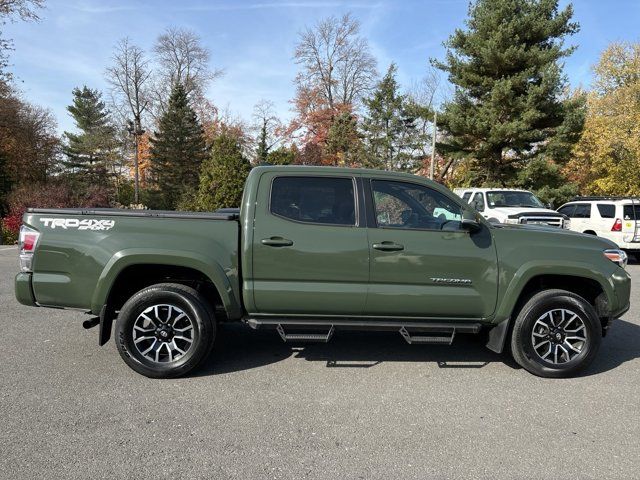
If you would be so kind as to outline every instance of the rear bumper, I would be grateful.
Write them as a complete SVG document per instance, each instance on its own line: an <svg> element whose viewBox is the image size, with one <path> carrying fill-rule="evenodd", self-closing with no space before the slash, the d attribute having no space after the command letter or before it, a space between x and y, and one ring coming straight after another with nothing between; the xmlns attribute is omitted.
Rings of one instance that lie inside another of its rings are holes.
<svg viewBox="0 0 640 480"><path fill-rule="evenodd" d="M32 274L30 273L21 272L16 275L14 283L15 287L15 295L18 302L24 305L31 306L37 306L33 292L32 283Z"/></svg>

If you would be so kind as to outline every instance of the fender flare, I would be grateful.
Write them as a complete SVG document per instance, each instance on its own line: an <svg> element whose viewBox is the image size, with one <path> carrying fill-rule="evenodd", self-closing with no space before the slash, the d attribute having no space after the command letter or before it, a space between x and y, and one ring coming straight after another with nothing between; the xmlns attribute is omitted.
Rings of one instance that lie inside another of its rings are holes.
<svg viewBox="0 0 640 480"><path fill-rule="evenodd" d="M196 252L164 249L131 248L117 251L105 265L98 279L91 303L91 309L94 314L99 314L106 302L116 279L125 268L136 265L162 265L188 267L200 272L208 278L217 289L229 318L236 318L240 316L242 311L240 303L234 291L230 281L223 268L215 259Z"/></svg>
<svg viewBox="0 0 640 480"><path fill-rule="evenodd" d="M585 278L596 281L601 287L610 305L615 301L615 294L613 285L607 277L595 270L588 264L577 262L558 261L541 264L537 262L530 262L523 265L519 268L502 297L502 301L497 309L494 321L494 325L489 331L489 336L486 347L497 353L502 353L510 328L513 318L513 311L525 286L536 276L547 275L574 276L578 278Z"/></svg>

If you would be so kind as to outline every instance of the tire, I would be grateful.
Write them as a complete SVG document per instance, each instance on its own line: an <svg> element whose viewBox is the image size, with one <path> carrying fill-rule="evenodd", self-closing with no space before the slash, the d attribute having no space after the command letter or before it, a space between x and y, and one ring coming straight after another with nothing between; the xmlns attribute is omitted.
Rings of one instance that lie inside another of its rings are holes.
<svg viewBox="0 0 640 480"><path fill-rule="evenodd" d="M198 366L210 353L216 334L216 326L213 311L208 302L194 289L180 284L166 283L150 286L136 293L126 302L120 311L116 325L116 344L121 357L128 366L142 375L153 378L175 378L186 374Z"/></svg>
<svg viewBox="0 0 640 480"><path fill-rule="evenodd" d="M511 340L511 351L516 362L525 369L535 375L548 378L562 378L572 376L589 365L596 356L602 337L602 328L598 317L593 307L583 298L571 292L556 289L539 292L531 297L519 312L514 324Z"/></svg>

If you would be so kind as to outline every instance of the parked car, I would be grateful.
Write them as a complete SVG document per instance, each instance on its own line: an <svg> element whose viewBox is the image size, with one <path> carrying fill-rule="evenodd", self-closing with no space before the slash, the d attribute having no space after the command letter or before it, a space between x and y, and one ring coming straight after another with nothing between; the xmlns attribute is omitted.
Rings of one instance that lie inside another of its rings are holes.
<svg viewBox="0 0 640 480"><path fill-rule="evenodd" d="M487 333L489 349L501 353L507 340L516 361L533 374L548 377L569 376L591 363L611 322L629 309L630 277L626 271L626 255L607 239L533 225L492 225L451 191L427 179L406 174L343 168L287 166L253 168L247 180L240 209L209 213L88 209L30 209L24 216L20 237L20 271L14 279L17 301L30 306L80 309L97 317L84 321L85 328L99 326L99 345L108 342L115 319L115 340L122 359L137 372L152 377L182 376L200 364L211 350L220 322L242 321L254 328L274 328L284 341L328 341L339 329L388 330L399 332L409 344L451 344L459 333Z"/></svg>
<svg viewBox="0 0 640 480"><path fill-rule="evenodd" d="M557 211L571 218L571 230L583 233L599 236L610 240L617 244L619 248L633 254L640 260L640 199L627 197L578 197L561 206Z"/></svg>
<svg viewBox="0 0 640 480"><path fill-rule="evenodd" d="M531 192L525 190L501 188L460 188L453 191L471 205L491 223L522 224L529 224L544 225L562 228L569 228L569 221L567 217L547 207Z"/></svg>

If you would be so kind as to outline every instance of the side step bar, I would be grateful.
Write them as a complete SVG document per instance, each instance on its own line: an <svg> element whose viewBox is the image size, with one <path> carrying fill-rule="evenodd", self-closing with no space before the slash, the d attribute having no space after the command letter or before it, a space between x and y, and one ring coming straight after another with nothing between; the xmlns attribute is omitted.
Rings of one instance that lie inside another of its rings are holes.
<svg viewBox="0 0 640 480"><path fill-rule="evenodd" d="M452 345L455 336L456 330L454 327L449 336L439 335L411 335L404 326L401 327L399 332L408 344L429 344Z"/></svg>
<svg viewBox="0 0 640 480"><path fill-rule="evenodd" d="M278 333L284 342L315 342L328 343L332 337L335 330L332 324L326 334L308 333L286 333L282 325L283 324L278 324L276 328Z"/></svg>
<svg viewBox="0 0 640 480"><path fill-rule="evenodd" d="M332 337L336 329L341 329L395 331L399 332L408 344L430 344L451 345L457 333L479 333L482 327L480 323L474 322L442 322L434 323L427 320L423 321L354 319L344 318L295 318L251 317L244 320L253 329L264 327L275 327L279 335L284 342L328 342ZM294 333L287 333L285 327L304 330Z"/></svg>

